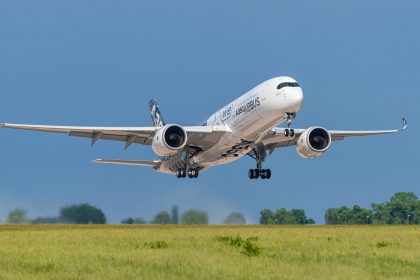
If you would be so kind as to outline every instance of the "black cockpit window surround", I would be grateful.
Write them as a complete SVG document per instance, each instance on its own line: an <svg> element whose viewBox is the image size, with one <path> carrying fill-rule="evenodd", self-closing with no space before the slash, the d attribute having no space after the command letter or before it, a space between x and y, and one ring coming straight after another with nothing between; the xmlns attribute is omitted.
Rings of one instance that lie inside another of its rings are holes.
<svg viewBox="0 0 420 280"><path fill-rule="evenodd" d="M285 87L300 87L298 83L294 82L282 82L284 83L280 83L277 87L277 89L281 89Z"/></svg>

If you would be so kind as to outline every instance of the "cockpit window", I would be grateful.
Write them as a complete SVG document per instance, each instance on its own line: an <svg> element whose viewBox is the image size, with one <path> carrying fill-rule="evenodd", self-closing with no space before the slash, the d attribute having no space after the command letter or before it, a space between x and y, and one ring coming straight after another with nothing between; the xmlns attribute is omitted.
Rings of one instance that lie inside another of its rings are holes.
<svg viewBox="0 0 420 280"><path fill-rule="evenodd" d="M300 87L298 83L294 82L286 82L279 84L277 87L277 89L281 89L285 87Z"/></svg>

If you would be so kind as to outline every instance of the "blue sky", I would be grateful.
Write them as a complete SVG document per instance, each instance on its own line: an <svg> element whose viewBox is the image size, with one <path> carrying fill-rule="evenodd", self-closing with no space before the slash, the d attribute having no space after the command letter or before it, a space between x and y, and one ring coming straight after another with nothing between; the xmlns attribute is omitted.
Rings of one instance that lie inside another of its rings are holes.
<svg viewBox="0 0 420 280"><path fill-rule="evenodd" d="M419 150L420 40L418 35L420 4L416 1L160 1L0 1L0 121L9 122L66 125L128 126L143 126L151 124L147 102L152 98L158 99L166 121L187 125L198 124L219 108L266 79L281 75L289 75L297 79L304 89L305 103L294 124L298 127L321 125L331 129L384 129L400 127L403 115L409 120L409 130L399 135L359 138L336 142L323 157L313 160L300 159L293 148L279 150L264 164L275 172L271 181L249 181L246 171L255 165L251 159L245 158L230 165L210 169L197 180L178 180L173 176L157 174L146 168L91 164L93 158L155 159L151 148L135 145L125 153L123 143L101 141L92 149L89 140L50 134L0 129L0 219L4 221L9 211L17 207L27 208L31 217L56 215L61 205L88 202L104 210L110 222L115 223L128 216L151 218L160 210L168 210L176 203L181 209L198 208L208 211L212 223L219 223L232 211L244 212L250 222L257 222L262 208L302 208L321 224L326 208L357 204L366 207L372 202L386 201L395 191L413 191L420 195Z"/></svg>

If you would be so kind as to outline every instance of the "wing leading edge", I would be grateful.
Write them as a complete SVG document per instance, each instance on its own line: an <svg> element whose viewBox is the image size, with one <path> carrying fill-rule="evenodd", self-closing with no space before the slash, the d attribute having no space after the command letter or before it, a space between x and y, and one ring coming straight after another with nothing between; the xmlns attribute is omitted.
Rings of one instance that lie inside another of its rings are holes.
<svg viewBox="0 0 420 280"><path fill-rule="evenodd" d="M126 142L126 148L133 144L151 145L155 134L159 127L96 127L74 126L62 126L40 125L14 124L0 123L0 127L24 130L57 133L63 133L71 136L89 138L91 139L91 144L94 145L99 140L109 140ZM188 127L184 127L188 135L188 145L199 147L204 150L217 143L224 134L230 131L224 126L192 126Z"/></svg>
<svg viewBox="0 0 420 280"><path fill-rule="evenodd" d="M295 133L295 138L293 139L284 136L285 128L274 128L267 136L263 138L261 142L265 145L268 146L270 151L274 151L274 149L284 147L295 145L298 138L307 129L294 129ZM400 129L390 130L383 130L361 131L353 131L331 130L327 130L330 134L333 141L338 140L342 140L347 137L356 137L373 135L377 135L398 133L403 131L407 129L408 125L407 119L403 118L403 125Z"/></svg>

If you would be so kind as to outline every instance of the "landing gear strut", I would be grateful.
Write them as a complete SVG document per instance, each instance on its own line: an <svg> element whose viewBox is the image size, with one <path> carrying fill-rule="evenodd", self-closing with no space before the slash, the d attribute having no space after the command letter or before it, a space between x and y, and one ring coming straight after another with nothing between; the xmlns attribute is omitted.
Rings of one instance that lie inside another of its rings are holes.
<svg viewBox="0 0 420 280"><path fill-rule="evenodd" d="M286 113L286 117L288 128L287 127L284 131L284 135L285 137L289 137L289 136L293 138L295 136L295 132L293 128L292 130L290 127L292 125L293 121L294 117L295 119L295 114L293 113Z"/></svg>
<svg viewBox="0 0 420 280"><path fill-rule="evenodd" d="M271 179L272 174L270 169L264 169L262 168L262 164L265 160L266 155L266 151L265 146L261 145L254 149L253 153L248 155L256 160L257 164L257 168L255 169L250 169L248 173L249 180L250 179L259 179L257 178L266 179Z"/></svg>
<svg viewBox="0 0 420 280"><path fill-rule="evenodd" d="M184 158L185 165L184 167L176 170L176 174L175 172L177 178L186 178L188 175L188 178L198 178L199 174L199 168L190 168L189 165L190 156L189 149L187 146L185 149L185 160Z"/></svg>

